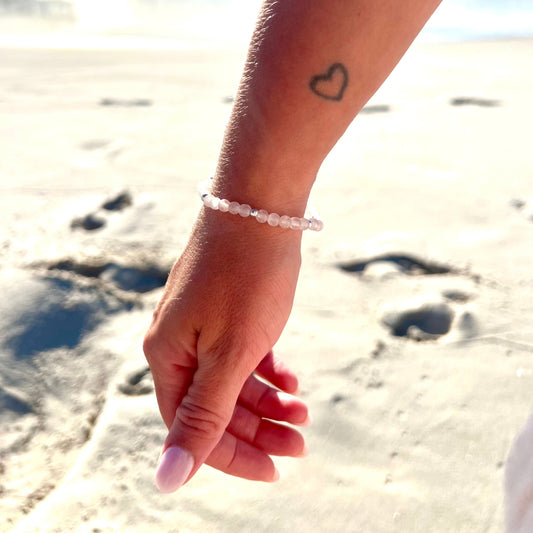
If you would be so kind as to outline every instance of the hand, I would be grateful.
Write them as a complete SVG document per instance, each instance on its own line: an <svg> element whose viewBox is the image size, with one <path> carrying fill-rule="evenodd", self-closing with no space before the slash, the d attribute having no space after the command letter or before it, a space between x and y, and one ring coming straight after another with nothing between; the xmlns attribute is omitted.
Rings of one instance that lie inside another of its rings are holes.
<svg viewBox="0 0 533 533"><path fill-rule="evenodd" d="M305 453L305 444L302 437L295 429L275 423L274 420L303 425L308 423L308 412L304 402L276 390L272 385L288 393L294 393L298 386L296 376L272 354L271 349L278 339L290 314L301 261L300 250L301 232L273 228L247 219L203 209L184 252L172 270L164 292L144 341L144 350L153 374L157 399L162 417L169 430L156 478L159 489L166 493L175 490L190 478L204 462L226 473L249 479L271 481L279 476L269 455L299 456ZM271 384L260 381L253 372Z"/></svg>

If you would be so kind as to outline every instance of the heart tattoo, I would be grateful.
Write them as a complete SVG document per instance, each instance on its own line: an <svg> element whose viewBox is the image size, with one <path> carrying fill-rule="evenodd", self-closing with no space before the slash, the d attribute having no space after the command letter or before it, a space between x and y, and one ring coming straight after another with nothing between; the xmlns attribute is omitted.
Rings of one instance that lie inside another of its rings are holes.
<svg viewBox="0 0 533 533"><path fill-rule="evenodd" d="M338 101L342 100L346 88L348 84L348 72L345 66L340 63L334 63L329 68L325 74L320 74L312 77L309 83L310 89L318 96L327 100Z"/></svg>

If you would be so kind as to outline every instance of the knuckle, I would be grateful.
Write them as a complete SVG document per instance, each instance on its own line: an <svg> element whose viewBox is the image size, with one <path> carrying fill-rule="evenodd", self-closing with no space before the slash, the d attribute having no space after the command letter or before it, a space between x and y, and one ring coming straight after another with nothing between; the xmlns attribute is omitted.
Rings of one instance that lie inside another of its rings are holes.
<svg viewBox="0 0 533 533"><path fill-rule="evenodd" d="M147 360L150 360L157 350L158 340L152 329L150 329L145 335L143 339L142 345L143 351Z"/></svg>
<svg viewBox="0 0 533 533"><path fill-rule="evenodd" d="M171 358L172 354L176 352L176 348L170 344L168 338L164 333L164 331L157 327L151 326L143 338L142 347L145 357L150 364L153 362L161 362L167 359Z"/></svg>
<svg viewBox="0 0 533 533"><path fill-rule="evenodd" d="M210 409L201 407L186 399L185 398L176 414L177 419L184 429L188 430L193 435L199 438L206 439L213 439L223 433L227 426L229 421L223 416L215 412Z"/></svg>
<svg viewBox="0 0 533 533"><path fill-rule="evenodd" d="M277 400L276 393L270 387L266 387L256 401L255 408L258 410L262 410L266 409L272 405L273 401Z"/></svg>

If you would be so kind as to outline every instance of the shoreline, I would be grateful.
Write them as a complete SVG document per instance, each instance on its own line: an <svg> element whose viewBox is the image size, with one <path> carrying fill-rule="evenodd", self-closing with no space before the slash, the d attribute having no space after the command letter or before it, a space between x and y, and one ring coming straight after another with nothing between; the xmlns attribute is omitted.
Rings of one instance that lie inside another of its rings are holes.
<svg viewBox="0 0 533 533"><path fill-rule="evenodd" d="M253 24L248 29L244 28L231 38L218 35L210 38L193 39L189 38L179 39L179 30L172 31L167 28L160 32L154 31L149 27L135 26L111 29L100 31L80 28L73 25L61 25L61 21L27 21L23 19L13 19L17 30L13 31L8 19L0 17L0 47L32 49L32 48L86 50L117 50L128 51L150 50L165 51L205 51L218 50L222 51L247 50L250 40ZM419 34L414 45L437 45L525 41L533 39L533 33L481 35L474 33L459 35L438 35L433 30Z"/></svg>

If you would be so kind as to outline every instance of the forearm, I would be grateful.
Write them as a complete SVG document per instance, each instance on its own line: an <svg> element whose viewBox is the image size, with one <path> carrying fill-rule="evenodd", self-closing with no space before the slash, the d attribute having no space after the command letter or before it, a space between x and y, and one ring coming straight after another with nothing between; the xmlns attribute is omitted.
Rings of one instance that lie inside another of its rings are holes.
<svg viewBox="0 0 533 533"><path fill-rule="evenodd" d="M266 0L250 48L245 71L226 133L217 172L216 188L221 196L248 202L255 206L275 211L285 210L302 211L321 163L356 115L387 77L438 5L441 0Z"/></svg>

